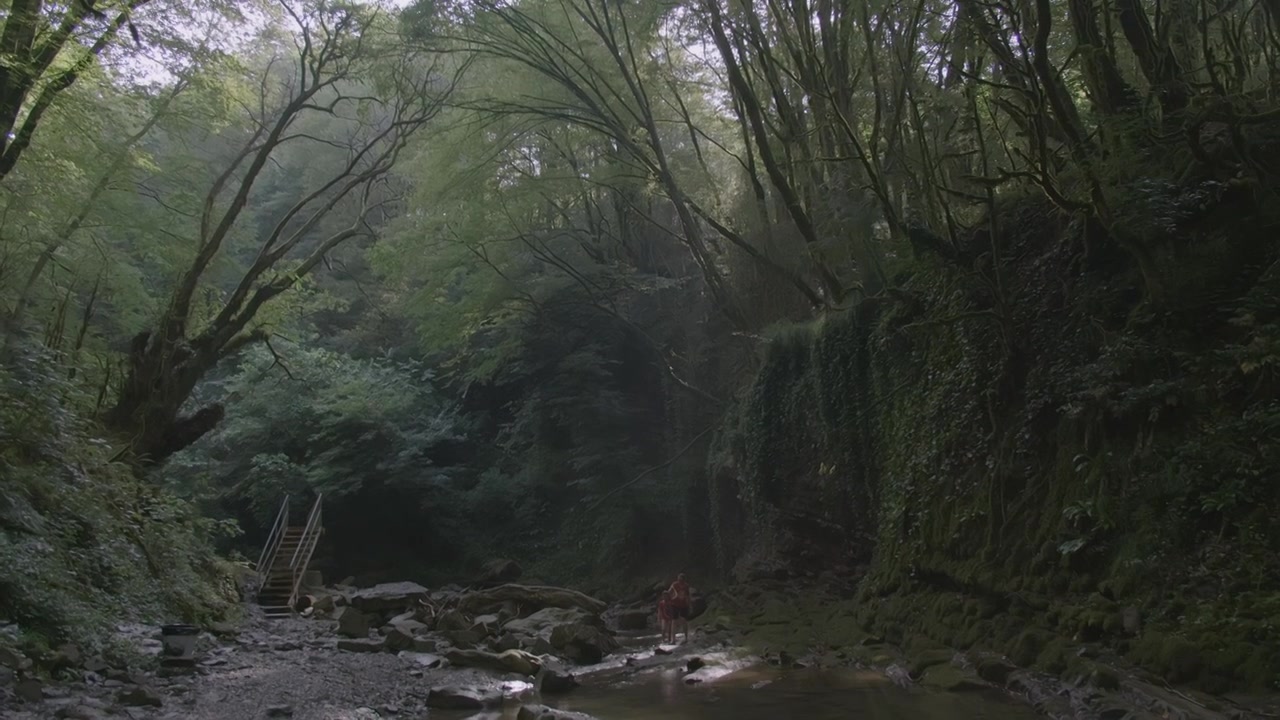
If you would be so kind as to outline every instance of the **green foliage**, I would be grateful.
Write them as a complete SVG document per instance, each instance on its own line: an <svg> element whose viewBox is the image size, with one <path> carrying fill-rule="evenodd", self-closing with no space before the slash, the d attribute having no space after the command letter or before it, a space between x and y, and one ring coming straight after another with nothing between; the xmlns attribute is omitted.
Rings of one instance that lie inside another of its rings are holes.
<svg viewBox="0 0 1280 720"><path fill-rule="evenodd" d="M290 346L278 360L264 347L249 352L234 375L206 391L210 399L227 403L228 419L193 449L177 457L166 471L170 481L187 488L200 487L246 500L258 522L269 525L285 493L305 497L316 492L336 501L374 486L412 490L426 496L451 477L451 469L434 464L432 454L440 445L458 440L465 428L452 404L433 388L433 372L420 362L354 358L337 352Z"/></svg>
<svg viewBox="0 0 1280 720"><path fill-rule="evenodd" d="M212 554L214 540L235 528L199 516L188 503L134 475L131 467L112 461L112 449L94 435L94 426L80 415L90 401L65 379L67 369L45 358L16 349L0 375L0 505L0 616L18 623L30 642L51 643L68 639L98 647L115 624L130 619L142 621L209 620L229 611L235 599L231 565Z"/></svg>
<svg viewBox="0 0 1280 720"><path fill-rule="evenodd" d="M827 566L855 553L874 554L862 596L878 600L867 621L884 630L910 628L938 642L1003 648L1050 672L1069 672L1064 638L1102 639L1126 649L1122 607L1141 608L1146 631L1130 657L1173 681L1198 683L1206 689L1271 686L1280 658L1246 651L1252 642L1273 648L1280 639L1273 609L1280 594L1280 526L1275 512L1280 461L1273 441L1280 429L1275 352L1280 306L1273 252L1242 268L1244 279L1198 265L1173 281L1202 293L1160 316L1128 311L1135 295L1122 291L1134 276L1100 270L1075 278L1058 293L1046 292L1041 274L1072 259L1058 248L1045 254L1030 249L1060 239L1025 232L1011 224L1009 253L1038 260L1009 262L1003 279L1015 309L1007 328L989 308L974 277L945 267L918 270L896 299L872 298L846 318L775 333L760 372L720 444L711 472L718 483L734 485L759 538L725 559L731 563L763 548L791 564L809 557ZM1017 637L981 614L966 617L944 606L956 597L997 604L1014 624L1037 629ZM1247 245L1259 230L1234 223L1217 231ZM1213 312L1191 300L1214 297ZM1239 256L1227 254L1219 262L1234 266Z"/></svg>

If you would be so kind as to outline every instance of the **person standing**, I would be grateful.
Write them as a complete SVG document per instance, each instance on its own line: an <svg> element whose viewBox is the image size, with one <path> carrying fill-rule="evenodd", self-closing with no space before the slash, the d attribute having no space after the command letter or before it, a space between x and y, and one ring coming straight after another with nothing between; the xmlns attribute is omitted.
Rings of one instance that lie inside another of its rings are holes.
<svg viewBox="0 0 1280 720"><path fill-rule="evenodd" d="M683 628L686 643L689 637L688 625L691 608L691 597L690 588L684 573L680 573L664 595L667 599L668 610L672 619L671 624L670 642L675 643L677 621Z"/></svg>

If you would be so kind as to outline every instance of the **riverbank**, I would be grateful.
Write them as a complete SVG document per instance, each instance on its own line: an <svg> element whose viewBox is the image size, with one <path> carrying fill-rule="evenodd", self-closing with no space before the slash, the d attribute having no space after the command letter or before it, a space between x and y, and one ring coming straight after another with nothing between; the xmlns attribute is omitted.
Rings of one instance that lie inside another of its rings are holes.
<svg viewBox="0 0 1280 720"><path fill-rule="evenodd" d="M968 610L962 601L923 594L869 599L856 596L851 583L828 577L826 582L783 583L765 581L719 588L713 595L706 614L695 623L708 633L763 656L772 664L795 667L855 667L879 671L903 687L919 687L953 693L997 690L1026 702L1043 715L1058 720L1094 718L1219 720L1280 717L1280 695L1230 693L1215 695L1173 684L1132 664L1105 643L1055 635L1029 617L988 612L987 620L1013 627L1015 653L973 642L952 644L939 641L923 630L934 619L933 606L954 603L957 623ZM906 617L905 609L915 609L915 617Z"/></svg>
<svg viewBox="0 0 1280 720"><path fill-rule="evenodd" d="M505 594L501 589L479 597L456 594L452 607L418 611L429 623L396 614L406 597L417 599L412 583L351 592L342 601L388 608L359 628L344 606L308 611L310 616L267 620L250 607L239 625L217 625L201 636L195 665L170 671L160 664L161 643L155 628L124 626L119 639L132 653L111 659L67 657L51 677L7 671L0 686L0 715L17 720L68 718L75 720L207 720L288 717L315 720L444 717L516 718L522 707L552 708L612 720L649 717L658 707L668 717L703 717L706 703L722 703L725 718L770 717L761 708L789 707L814 719L854 705L898 716L949 720L981 713L986 717L1133 720L1239 720L1280 716L1275 698L1216 696L1170 687L1091 644L1060 641L1069 666L1058 673L980 647L952 648L913 634L904 639L884 637L845 583L783 584L765 582L720 588L706 594L706 610L691 623L692 638L677 646L658 645L649 602L616 605L597 613L549 607L504 620L482 612L463 613L458 606L480 606ZM0 656L0 668L23 660ZM557 601L590 602L568 594ZM321 609L330 602L317 594Z"/></svg>

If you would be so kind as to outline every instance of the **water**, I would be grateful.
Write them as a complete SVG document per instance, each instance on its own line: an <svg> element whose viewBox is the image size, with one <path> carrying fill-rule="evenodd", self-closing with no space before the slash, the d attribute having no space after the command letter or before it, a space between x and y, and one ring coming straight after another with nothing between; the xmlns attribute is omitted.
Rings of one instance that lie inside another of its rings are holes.
<svg viewBox="0 0 1280 720"><path fill-rule="evenodd" d="M686 685L678 668L648 671L614 683L587 683L569 695L547 703L561 709L582 712L604 720L757 720L791 718L820 720L1032 720L1039 717L1032 709L997 693L987 694L973 693L951 694L911 691L896 686L879 673L853 670L804 670L782 671L765 666L742 669L706 684Z"/></svg>

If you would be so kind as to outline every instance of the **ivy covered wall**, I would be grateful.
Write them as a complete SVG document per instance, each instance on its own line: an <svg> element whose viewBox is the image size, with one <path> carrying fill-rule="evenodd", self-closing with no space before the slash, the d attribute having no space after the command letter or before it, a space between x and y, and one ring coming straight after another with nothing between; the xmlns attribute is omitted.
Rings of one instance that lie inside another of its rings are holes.
<svg viewBox="0 0 1280 720"><path fill-rule="evenodd" d="M1032 200L1009 205L990 231L975 233L953 258L921 257L898 277L900 292L863 301L856 309L778 334L768 348L762 369L718 439L710 460L712 517L721 567L740 576L792 567L813 575L849 567L865 570L856 609L866 628L897 642L921 635L949 645L991 647L1055 672L1074 662L1066 643L1098 642L1172 681L1195 682L1207 689L1268 686L1280 675L1280 493L1272 479L1280 473L1280 273L1272 228L1251 212L1250 199L1221 191L1211 200L1190 192L1163 199L1177 211L1176 231L1152 246L1164 269L1158 289L1094 228Z"/></svg>

